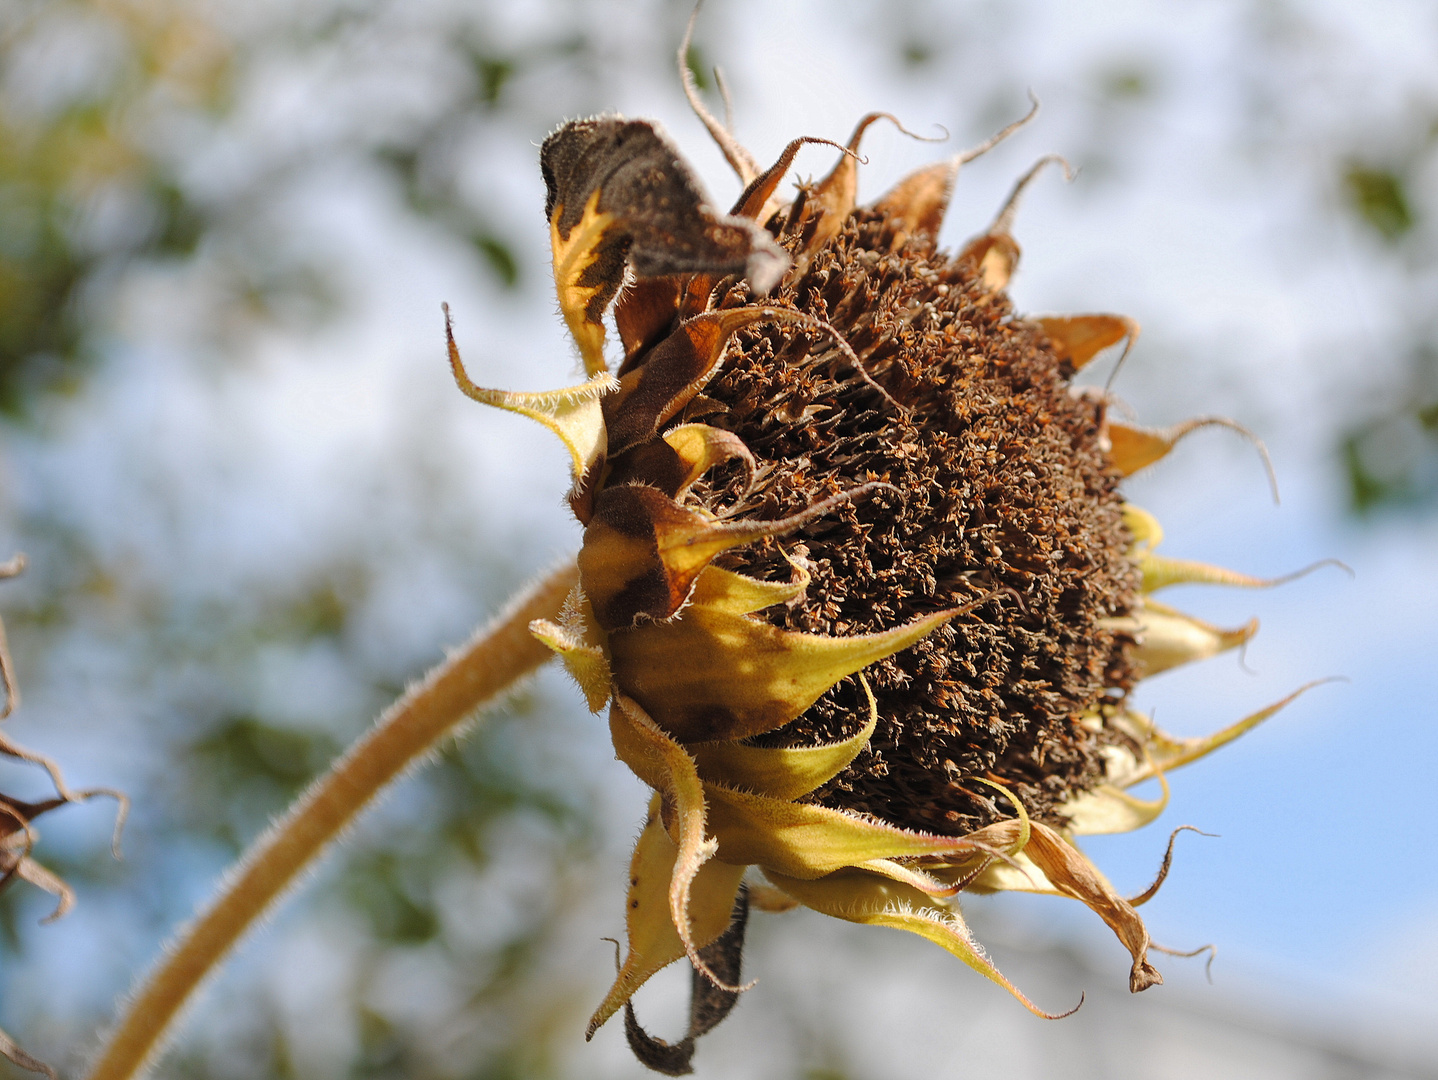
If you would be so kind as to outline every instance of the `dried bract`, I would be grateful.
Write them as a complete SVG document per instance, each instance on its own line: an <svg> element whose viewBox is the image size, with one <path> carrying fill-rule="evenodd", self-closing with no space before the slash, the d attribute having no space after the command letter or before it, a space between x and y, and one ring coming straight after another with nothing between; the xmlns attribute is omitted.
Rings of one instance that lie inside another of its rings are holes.
<svg viewBox="0 0 1438 1080"><path fill-rule="evenodd" d="M763 173L717 120L703 114L747 186L728 214L715 210L655 124L610 116L564 124L541 148L559 303L590 380L554 394L511 394L473 386L450 336L450 362L471 397L540 419L563 439L573 458L571 506L585 527L578 586L559 622L536 621L532 631L561 657L595 713L607 709L615 753L655 792L630 865L626 953L589 1034L622 1007L634 1052L654 1070L689 1072L695 1039L730 1010L739 992L742 933L749 911L805 906L842 919L906 929L939 944L1044 1017L990 962L965 926L956 895L1016 889L1077 898L1107 923L1130 953L1133 991L1161 982L1137 905L1121 896L1074 844L1079 835L1137 829L1163 811L1167 772L1203 756L1271 714L1272 708L1204 739L1173 738L1128 704L1131 688L1145 676L1243 644L1256 625L1222 630L1156 602L1151 593L1176 581L1258 586L1260 580L1158 555L1159 525L1119 493L1123 477L1163 456L1188 429L1152 433L1110 419L1106 397L1074 392L1071 378L1105 349L1134 341L1138 325L1115 314L1022 318L1005 291L1021 252L1010 230L1019 196L1048 158L1023 178L991 226L952 255L935 244L957 172L974 152L913 174L868 208L855 205L863 119L831 173L781 206L775 194L800 142ZM694 1017L685 1038L671 1046L640 1029L628 1001L656 970L685 957L695 969ZM612 373L604 345L610 305L622 355ZM1127 789L1158 777L1164 798L1143 801Z"/></svg>
<svg viewBox="0 0 1438 1080"><path fill-rule="evenodd" d="M97 795L106 795L119 800L120 808L115 827L114 842L117 846L128 802L123 795L108 789L72 790L67 786L57 765L51 759L23 748L0 731L0 756L38 766L47 771L56 795L38 802L28 802L0 793L0 892L17 880L24 880L56 897L56 906L45 922L53 921L65 915L74 904L74 893L63 880L31 857L38 838L33 822L42 815L65 804L84 801ZM20 697L3 623L0 623L0 690L4 695L4 704L0 711L0 721L7 719L19 705ZM25 1052L4 1032L0 1030L0 1054L21 1068L55 1077L54 1069ZM0 579L14 577L24 569L25 557L18 555L0 566Z"/></svg>

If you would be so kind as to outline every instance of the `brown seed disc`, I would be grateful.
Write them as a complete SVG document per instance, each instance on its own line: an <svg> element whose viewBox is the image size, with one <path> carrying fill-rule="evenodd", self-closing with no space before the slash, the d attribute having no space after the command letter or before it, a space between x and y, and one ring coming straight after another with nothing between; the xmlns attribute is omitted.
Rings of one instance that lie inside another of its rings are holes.
<svg viewBox="0 0 1438 1080"><path fill-rule="evenodd" d="M785 283L767 302L809 313L834 325L905 414L864 381L829 336L786 325L763 324L738 334L718 375L679 420L701 419L739 434L759 462L759 482L743 501L737 467L717 470L694 491L710 510L739 517L777 518L871 480L893 484L785 539L728 552L719 563L761 578L786 580L793 574L780 549L806 559L814 580L801 602L762 613L776 625L837 636L877 631L1005 589L1001 594L911 648L865 670L881 714L868 750L813 797L824 805L862 811L906 827L959 835L1014 813L1000 795L972 779L983 776L1010 787L1036 818L1061 825L1056 805L1101 778L1101 748L1120 736L1079 721L1099 705L1121 700L1135 679L1126 653L1132 642L1100 627L1100 619L1130 612L1139 586L1115 475L1100 449L1094 406L1070 395L1067 371L1036 326L1014 316L1008 296L984 289L972 267L955 263L924 240L910 240L891 253L892 227L872 212L857 211L796 282ZM867 719L867 703L856 679L846 679L789 726L763 739L769 745L812 745L854 734ZM750 302L743 287L735 287L720 306Z"/></svg>

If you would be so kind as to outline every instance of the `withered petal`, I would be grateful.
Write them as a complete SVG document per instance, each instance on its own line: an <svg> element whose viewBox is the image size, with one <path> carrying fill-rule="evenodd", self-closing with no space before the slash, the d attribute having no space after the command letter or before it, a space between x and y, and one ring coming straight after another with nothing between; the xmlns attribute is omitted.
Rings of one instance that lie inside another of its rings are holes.
<svg viewBox="0 0 1438 1080"><path fill-rule="evenodd" d="M47 1076L51 1080L59 1080L58 1073L50 1066L27 1053L16 1044L4 1031L0 1029L0 1057L4 1057L18 1067L29 1071Z"/></svg>
<svg viewBox="0 0 1438 1080"><path fill-rule="evenodd" d="M732 335L741 328L775 318L775 309L756 306L698 315L688 320L655 346L640 365L632 368L620 379L618 392L605 402L604 412L609 454L614 457L655 436L660 425L672 418L701 391L713 374Z"/></svg>
<svg viewBox="0 0 1438 1080"><path fill-rule="evenodd" d="M1146 428L1106 418L1103 434L1109 445L1109 456L1116 470L1123 476L1129 476L1165 457L1183 438L1195 431L1209 427L1223 427L1241 434L1251 442L1260 455L1276 502L1278 495L1276 476L1265 444L1247 428L1227 418L1210 416L1194 418L1167 428Z"/></svg>
<svg viewBox="0 0 1438 1080"><path fill-rule="evenodd" d="M1070 365L1074 371L1082 370L1098 353L1120 342L1125 342L1124 355L1132 348L1140 333L1139 323L1130 317L1108 314L1087 314L1083 315L1045 316L1033 318L1053 345L1057 359Z"/></svg>
<svg viewBox="0 0 1438 1080"><path fill-rule="evenodd" d="M813 879L847 867L861 866L871 860L924 856L953 856L987 851L987 846L970 838L919 833L823 806L748 794L714 784L704 784L709 828L718 843L718 856L726 861L756 865L794 878Z"/></svg>
<svg viewBox="0 0 1438 1080"><path fill-rule="evenodd" d="M796 799L814 790L842 771L867 744L878 722L877 704L864 681L870 708L870 719L854 736L836 743L814 747L790 748L753 747L734 740L691 744L687 747L695 759L701 779L735 789L783 800Z"/></svg>
<svg viewBox="0 0 1438 1080"><path fill-rule="evenodd" d="M790 167L798 151L805 145L829 145L847 154L853 153L840 144L824 138L809 136L802 136L793 140L787 145L775 164L749 182L731 211L734 215L747 217L762 223L766 222L777 205L772 201L775 191Z"/></svg>
<svg viewBox="0 0 1438 1080"><path fill-rule="evenodd" d="M614 318L626 356L618 372L622 378L632 364L668 334L677 319L684 278L676 276L638 278L623 289L614 305Z"/></svg>
<svg viewBox="0 0 1438 1080"><path fill-rule="evenodd" d="M669 624L648 624L610 633L611 662L617 679L670 732L686 743L745 738L777 729L800 715L838 680L917 642L953 616L942 611L882 633L839 638L781 630L752 618L692 604Z"/></svg>
<svg viewBox="0 0 1438 1080"><path fill-rule="evenodd" d="M1241 646L1258 632L1258 622L1256 618L1237 628L1223 629L1148 599L1132 615L1103 620L1103 625L1112 630L1132 635L1136 643L1133 654L1135 668L1143 678Z"/></svg>
<svg viewBox="0 0 1438 1080"><path fill-rule="evenodd" d="M1146 958L1150 941L1146 927L1134 908L1116 892L1108 881L1086 857L1055 831L1041 823L1034 823L1033 834L1024 852L1059 890L1083 902L1106 922L1129 951L1133 960L1130 978L1130 991L1136 993L1163 982L1162 977Z"/></svg>
<svg viewBox="0 0 1438 1080"><path fill-rule="evenodd" d="M722 521L683 507L657 489L635 484L604 488L596 497L578 561L582 583L600 627L610 632L631 628L643 620L663 621L676 614L689 598L697 578L720 552L760 540L788 535L839 507L886 485L870 483L839 494L787 517L773 520L741 519Z"/></svg>
<svg viewBox="0 0 1438 1080"><path fill-rule="evenodd" d="M688 1075L693 1072L692 1061L697 1039L711 1030L727 1016L737 1002L740 993L718 986L695 969L691 978L691 999L689 1028L684 1038L673 1045L648 1034L638 1023L631 1000L625 1001L625 1029L627 1041L638 1060L652 1070L671 1076ZM729 983L737 983L741 974L743 944L749 909L746 886L741 885L735 899L731 924L719 938L699 950L708 967Z"/></svg>
<svg viewBox="0 0 1438 1080"><path fill-rule="evenodd" d="M685 956L685 947L671 915L668 895L680 852L661 822L659 796L651 802L649 818L637 842L631 861L626 907L628 946L626 957L610 990L592 1018L585 1037L589 1038L657 971ZM700 949L718 939L730 925L734 901L746 868L711 859L699 869L690 888L688 913L692 939Z"/></svg>
<svg viewBox="0 0 1438 1080"><path fill-rule="evenodd" d="M890 113L874 112L863 116L854 129L845 151L830 173L809 191L797 218L787 225L785 231L797 233L800 239L799 254L795 261L795 275L802 275L813 255L827 245L842 228L856 204L858 177L858 150L864 134L873 123L885 118L903 130L902 126Z"/></svg>
<svg viewBox="0 0 1438 1080"><path fill-rule="evenodd" d="M1026 115L1004 127L982 143L954 156L947 161L919 169L902 179L873 205L872 209L892 222L894 236L890 250L896 250L911 236L932 240L938 236L946 213L954 185L962 166L988 152L1035 116L1039 107L1038 99L1030 93L1032 106Z"/></svg>
<svg viewBox="0 0 1438 1080"><path fill-rule="evenodd" d="M881 214L893 223L893 240L889 250L897 250L911 236L932 241L938 237L955 183L963 166L990 151L1038 114L1038 99L1030 93L1031 108L1025 115L991 135L980 144L935 165L930 165L907 175L880 197L873 207L874 213Z"/></svg>
<svg viewBox="0 0 1438 1080"><path fill-rule="evenodd" d="M567 123L548 137L541 148L541 170L547 186L546 216L550 223L556 286L561 309L590 374L605 370L603 316L622 283L626 262L640 278L697 272L743 273L761 295L779 281L789 259L768 234L749 220L718 213L708 203L687 165L652 122L609 117Z"/></svg>
<svg viewBox="0 0 1438 1080"><path fill-rule="evenodd" d="M873 205L873 210L894 222L894 238L891 249L898 249L910 236L933 238L939 233L959 169L958 159L952 159L919 170L902 179Z"/></svg>
<svg viewBox="0 0 1438 1080"><path fill-rule="evenodd" d="M816 880L804 880L765 870L766 877L778 888L811 909L849 922L890 927L914 933L941 946L974 970L1001 986L1035 1015L1049 1020L1069 1015L1073 1011L1057 1014L1042 1011L1004 976L986 957L957 910L935 904L928 896L916 889L862 870L851 869L838 872Z"/></svg>

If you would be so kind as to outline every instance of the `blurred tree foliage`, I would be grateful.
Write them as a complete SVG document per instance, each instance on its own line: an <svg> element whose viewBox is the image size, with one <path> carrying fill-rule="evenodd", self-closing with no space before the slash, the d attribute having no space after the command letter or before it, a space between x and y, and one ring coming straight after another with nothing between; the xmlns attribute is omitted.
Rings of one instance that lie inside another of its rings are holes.
<svg viewBox="0 0 1438 1080"><path fill-rule="evenodd" d="M1377 257L1403 286L1397 300L1400 338L1406 361L1392 384L1375 387L1375 402L1340 435L1341 457L1347 473L1351 506L1363 516L1383 508L1438 508L1438 230L1432 224L1438 201L1438 105L1404 118L1393 138L1397 145L1382 163L1355 157L1339 164L1347 208L1378 245Z"/></svg>
<svg viewBox="0 0 1438 1080"><path fill-rule="evenodd" d="M441 5L412 20L404 3L225 6L174 0L9 0L0 7L0 405L13 432L44 440L32 421L54 400L75 398L125 336L126 288L148 274L200 282L212 354L240 361L256 325L305 329L345 314L344 270L286 241L285 200L320 169L345 158L390 180L400 213L438 225L506 290L517 286L539 253L521 259L487 201L464 183L467 142L499 122L543 133L556 107L583 108L597 88L593 48L570 19L535 28L492 25L497 4ZM88 840L47 845L48 863L80 889L82 907L70 924L38 928L39 898L23 886L0 896L0 1025L25 1030L27 1050L71 1065L130 976L101 978L79 1013L50 1002L36 952L84 918L95 918L111 961L136 970L194 901L193 889L237 854L438 651L455 630L425 626L402 655L365 625L394 551L426 543L450 564L450 599L480 617L530 568L474 557L486 548L484 529L411 503L337 550L316 575L277 573L265 592L224 611L198 598L192 582L124 562L105 534L50 508L44 492L9 521L36 570L5 600L32 687L65 669L55 657L100 641L126 659L106 706L140 705L148 748L131 787L137 804L125 863L114 865ZM548 1076L556 1028L569 1044L579 1005L565 993L536 994L534 974L553 962L556 917L579 893L574 873L595 841L590 790L572 775L547 771L503 716L449 749L384 810L385 828L346 849L331 885L312 905L316 925L343 927L348 981L324 1022L347 1011L354 1036L337 1061L317 1062L270 989L249 987L247 1018L225 1035L184 1043L166 1069L185 1077L303 1076L317 1067L359 1077ZM390 115L343 116L344 103L313 102L334 121L317 138L255 138L253 111L277 70L353 69L384 48L387 26L421 45L450 77L418 105L402 99ZM262 667L278 657L330 671L337 702L299 719L264 704ZM386 992L396 966L424 964L434 979L423 1019ZM561 78L569 106L514 96L517 81ZM426 462L398 460L399 485L421 490ZM547 706L530 695L507 710L522 720ZM454 899L484 897L469 913ZM0 1060L0 1076L22 1075Z"/></svg>
<svg viewBox="0 0 1438 1080"><path fill-rule="evenodd" d="M284 263L284 246L257 243L255 211L274 204L297 175L327 159L352 154L393 173L412 211L468 242L502 285L515 286L523 265L487 205L461 184L465 137L499 117L540 117L541 130L553 124L553 104L513 94L514 83L562 71L570 103L587 102L600 82L593 47L573 19L557 18L542 32L496 33L489 4L432 12L427 26L401 25L404 33L426 35L461 75L445 88L445 97L417 111L335 131L326 145L293 144L222 179L196 175L190 158L239 126L265 58L282 55L299 64L361 60L366 34L382 33L404 5L379 3L364 10L317 2L236 19L237 12L168 0L13 0L0 9L0 407L15 415L37 390L66 388L96 356L113 292L131 264L190 261L203 249L221 260L232 305L270 316L298 288L324 293L327 267Z"/></svg>
<svg viewBox="0 0 1438 1080"><path fill-rule="evenodd" d="M211 223L208 211L184 190L176 165L152 144L153 128L187 111L215 117L223 110L232 77L231 45L206 21L178 5L20 2L0 8L0 284L0 409L17 414L37 389L64 386L93 355L98 291L134 259L178 259L190 256Z"/></svg>
<svg viewBox="0 0 1438 1080"><path fill-rule="evenodd" d="M1361 340L1313 342L1319 354L1336 348L1364 359L1344 372L1351 380L1342 389L1341 417L1332 434L1335 461L1353 513L1369 521L1377 510L1430 511L1438 507L1438 87L1433 80L1438 42L1426 7L1428 33L1404 44L1417 46L1401 60L1388 58L1380 35L1358 48L1341 18L1300 3L1252 3L1246 12L1245 91L1250 102L1246 138L1256 162L1267 174L1294 184L1303 200L1293 227L1322 236L1324 218L1336 211L1352 228L1321 261L1344 265L1352 293L1338 302L1353 306L1365 326Z"/></svg>

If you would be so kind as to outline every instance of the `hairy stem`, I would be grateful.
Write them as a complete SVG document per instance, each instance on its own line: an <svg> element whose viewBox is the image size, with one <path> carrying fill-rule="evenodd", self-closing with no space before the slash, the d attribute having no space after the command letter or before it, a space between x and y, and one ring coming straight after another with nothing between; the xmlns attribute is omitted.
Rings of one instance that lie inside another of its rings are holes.
<svg viewBox="0 0 1438 1080"><path fill-rule="evenodd" d="M578 576L572 559L512 600L507 609L468 643L413 686L377 720L376 724L297 800L288 813L256 841L222 884L215 900L166 947L159 962L124 1005L124 1012L90 1075L90 1080L125 1080L138 1074L159 1051L174 1019L210 971L216 968L246 931L385 786L486 703L553 655L530 635L527 625L535 618L555 618Z"/></svg>

